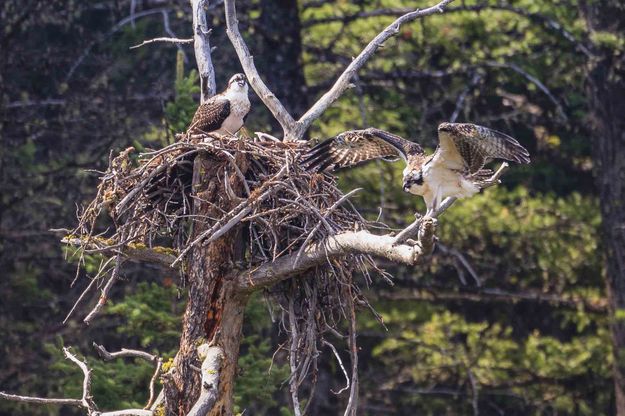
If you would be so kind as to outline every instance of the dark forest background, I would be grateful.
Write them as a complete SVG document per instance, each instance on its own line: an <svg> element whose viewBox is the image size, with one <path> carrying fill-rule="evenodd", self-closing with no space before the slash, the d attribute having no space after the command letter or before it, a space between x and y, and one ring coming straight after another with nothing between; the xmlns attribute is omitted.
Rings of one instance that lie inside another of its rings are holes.
<svg viewBox="0 0 625 416"><path fill-rule="evenodd" d="M567 0L471 1L455 1L448 12L403 26L354 79L354 85L308 132L312 139L329 137L348 129L374 126L409 137L433 151L438 123L452 119L486 125L514 136L531 152L532 165L511 167L501 185L455 205L440 218L439 245L429 263L414 269L383 263L393 280L375 278L365 293L385 322L383 326L369 310L361 310L359 318L361 413L368 415L460 414L507 415L615 414L623 387L621 347L625 345L625 247L625 132L625 6L619 1ZM187 125L200 99L192 45L153 44L128 50L145 39L161 36L191 37L190 7L187 1L161 0L47 0L4 0L0 5L0 391L55 397L79 395L81 373L62 357L61 345L73 345L94 367L94 396L100 409L142 407L153 368L136 360L101 363L90 342L104 343L109 349L139 348L171 359L176 351L185 293L175 272L148 265L128 265L122 273L126 284L116 286L103 316L87 328L80 321L96 300L85 302L65 326L61 323L97 268L96 258L75 280L76 266L51 229L75 226L76 208L94 195L98 174L90 170L106 169L110 150L118 151L132 145L140 150L164 146ZM301 115L331 84L363 46L405 9L432 4L426 1L374 0L345 1L245 0L237 3L241 28L263 79L295 116ZM260 295L248 310L236 397L237 408L246 415L290 415L285 362L278 356L269 372L273 352L285 338ZM365 188L353 198L361 212L398 228L412 222L414 210L423 210L423 202L401 191L401 164L374 163L340 174L342 189ZM330 350L326 350L310 415L341 415L347 393L332 394L344 385L343 375ZM225 33L222 4L215 0L209 10L218 89L241 68ZM1 415L71 415L76 409L0 402ZM254 94L246 129L281 134L277 124Z"/></svg>

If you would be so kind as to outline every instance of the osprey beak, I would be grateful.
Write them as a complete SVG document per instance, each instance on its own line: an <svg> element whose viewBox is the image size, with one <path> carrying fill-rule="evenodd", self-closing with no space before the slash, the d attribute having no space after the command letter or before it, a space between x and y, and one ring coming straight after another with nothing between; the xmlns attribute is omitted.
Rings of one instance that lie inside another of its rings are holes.
<svg viewBox="0 0 625 416"><path fill-rule="evenodd" d="M438 128L439 131L451 131L453 130L452 125L452 123L448 123L444 122L445 123L441 123Z"/></svg>

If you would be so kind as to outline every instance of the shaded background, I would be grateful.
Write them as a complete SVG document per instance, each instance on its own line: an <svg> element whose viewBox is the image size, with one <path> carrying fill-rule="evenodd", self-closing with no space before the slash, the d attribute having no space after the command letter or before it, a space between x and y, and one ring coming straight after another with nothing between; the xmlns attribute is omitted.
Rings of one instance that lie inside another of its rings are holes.
<svg viewBox="0 0 625 416"><path fill-rule="evenodd" d="M625 40L620 2L523 1L459 2L450 12L405 25L361 71L352 88L312 126L311 138L329 137L347 129L375 126L411 138L434 150L438 123L452 119L479 123L511 134L530 150L532 165L509 169L502 185L454 205L440 220L440 244L429 264L415 269L383 263L393 280L375 279L365 293L383 318L384 326L366 309L359 316L361 412L370 415L457 414L614 414L612 351L606 290L600 204L603 193L594 185L597 162L597 90L585 44L622 75ZM6 0L0 6L0 189L0 391L54 397L79 395L81 373L61 357L61 345L73 345L94 367L94 397L101 410L143 406L152 370L149 365L131 360L102 364L90 344L93 340L113 350L123 347L144 349L170 359L176 351L185 291L175 273L148 265L128 265L103 316L86 329L80 322L97 299L88 299L65 326L61 323L99 264L95 258L71 285L77 270L50 228L73 227L77 206L93 197L98 174L87 170L106 168L110 150L155 148L168 143L187 125L199 100L192 45L154 44L131 50L127 48L153 36L191 36L190 7L187 1L159 0L48 1ZM340 1L250 0L237 2L241 28L264 80L296 117L320 96L368 41L408 7L426 6L433 2L380 0ZM236 398L238 409L252 415L290 414L284 359L278 356L268 374L273 352L286 337L272 321L262 296L249 305ZM400 191L401 164L374 163L340 174L342 189L365 188L353 200L365 215L398 228L410 222L421 201ZM342 414L347 393L332 394L345 384L341 370L326 347L310 415ZM241 68L226 36L222 4L213 1L209 9L218 89ZM1 415L76 415L74 408L25 406L0 401ZM280 133L277 124L254 94L247 130ZM347 350L339 350L346 363Z"/></svg>

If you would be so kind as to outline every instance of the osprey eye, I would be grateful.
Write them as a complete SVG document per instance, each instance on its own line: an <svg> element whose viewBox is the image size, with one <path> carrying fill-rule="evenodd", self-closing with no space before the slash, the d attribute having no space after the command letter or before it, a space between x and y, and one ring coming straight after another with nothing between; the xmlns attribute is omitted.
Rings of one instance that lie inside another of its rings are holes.
<svg viewBox="0 0 625 416"><path fill-rule="evenodd" d="M407 179L407 183L410 184L423 185L424 181L423 182L423 177L421 172L415 172L417 173L412 173Z"/></svg>

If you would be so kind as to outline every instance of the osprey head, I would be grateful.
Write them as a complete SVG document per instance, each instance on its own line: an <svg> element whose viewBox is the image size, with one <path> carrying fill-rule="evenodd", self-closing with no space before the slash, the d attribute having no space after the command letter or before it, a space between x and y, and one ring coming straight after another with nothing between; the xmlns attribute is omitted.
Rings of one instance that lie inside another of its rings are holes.
<svg viewBox="0 0 625 416"><path fill-rule="evenodd" d="M238 73L231 77L228 83L228 90L236 92L241 92L248 93L248 85L247 80L245 75L241 73Z"/></svg>
<svg viewBox="0 0 625 416"><path fill-rule="evenodd" d="M473 124L467 123L455 123L443 122L438 127L438 132L444 132L460 134L474 134L477 127Z"/></svg>
<svg viewBox="0 0 625 416"><path fill-rule="evenodd" d="M422 195L422 187L424 183L423 174L421 169L415 170L407 167L404 171L403 180L403 191L411 193L417 195Z"/></svg>

